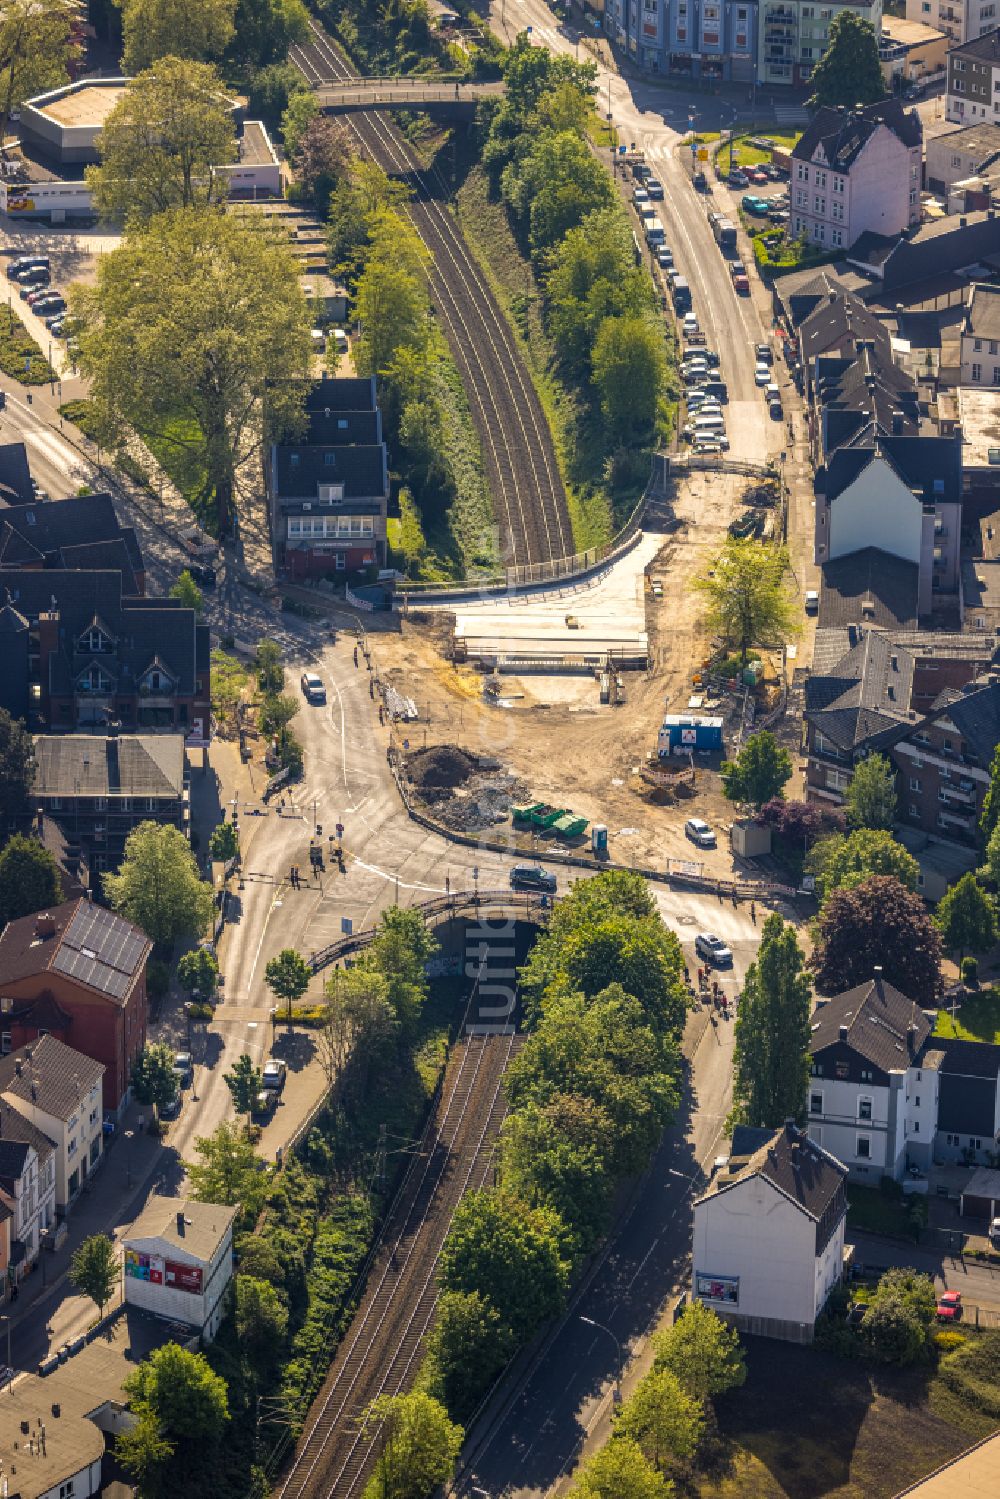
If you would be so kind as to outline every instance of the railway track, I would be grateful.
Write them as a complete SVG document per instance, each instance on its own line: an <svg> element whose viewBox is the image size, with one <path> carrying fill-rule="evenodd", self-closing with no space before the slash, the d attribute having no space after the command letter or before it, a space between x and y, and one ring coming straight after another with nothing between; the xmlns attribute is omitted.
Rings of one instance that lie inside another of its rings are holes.
<svg viewBox="0 0 1000 1499"><path fill-rule="evenodd" d="M505 318L439 192L446 187L439 175L422 171L396 129L375 110L351 115L348 124L366 150L386 171L406 180L414 192L406 212L432 257L431 286L434 305L462 377L482 447L505 564L518 566L556 561L574 553L566 500L547 421ZM315 18L310 20L312 41L290 48L290 59L311 85L349 81L356 76Z"/></svg>
<svg viewBox="0 0 1000 1499"><path fill-rule="evenodd" d="M379 1395L396 1395L410 1388L417 1371L422 1341L431 1324L437 1303L436 1267L455 1210L466 1191L482 1186L489 1170L499 1129L506 1111L501 1080L518 1038L514 1036L471 1036L461 1044L450 1063L440 1101L409 1168L385 1228L361 1303L310 1413L290 1469L277 1490L277 1499L359 1499L377 1455L377 1431L364 1421L365 1410Z"/></svg>

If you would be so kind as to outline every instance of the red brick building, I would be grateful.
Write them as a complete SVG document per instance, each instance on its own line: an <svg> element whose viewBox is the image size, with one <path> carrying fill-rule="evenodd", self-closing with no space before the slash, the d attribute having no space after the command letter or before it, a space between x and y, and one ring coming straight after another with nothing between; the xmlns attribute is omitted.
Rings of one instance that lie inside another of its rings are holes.
<svg viewBox="0 0 1000 1499"><path fill-rule="evenodd" d="M104 1066L103 1109L119 1114L128 1100L132 1063L145 1044L147 1021L146 964L152 945L144 934L120 916L81 898L6 924L0 940L0 1049L4 1055L48 1034Z"/></svg>

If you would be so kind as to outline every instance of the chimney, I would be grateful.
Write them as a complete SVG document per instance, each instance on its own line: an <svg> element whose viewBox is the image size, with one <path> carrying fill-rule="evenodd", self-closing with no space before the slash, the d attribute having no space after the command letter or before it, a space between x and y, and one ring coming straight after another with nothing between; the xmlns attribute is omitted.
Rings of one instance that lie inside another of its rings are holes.
<svg viewBox="0 0 1000 1499"><path fill-rule="evenodd" d="M183 1210L176 1212L176 1228L178 1236L183 1237L185 1232L185 1220Z"/></svg>
<svg viewBox="0 0 1000 1499"><path fill-rule="evenodd" d="M894 409L892 413L891 424L892 435L902 435L904 428L904 415L902 411L898 409Z"/></svg>
<svg viewBox="0 0 1000 1499"><path fill-rule="evenodd" d="M873 970L874 979L877 981L881 981L883 970L882 965L874 965Z"/></svg>
<svg viewBox="0 0 1000 1499"><path fill-rule="evenodd" d="M50 913L46 912L37 914L34 928L35 936L41 938L47 938L51 937L55 934L56 926L55 922Z"/></svg>
<svg viewBox="0 0 1000 1499"><path fill-rule="evenodd" d="M15 1061L15 1076L19 1078L23 1075L23 1066L21 1058L17 1058Z"/></svg>
<svg viewBox="0 0 1000 1499"><path fill-rule="evenodd" d="M842 1023L839 1027L839 1041L846 1043L848 1039L848 1026Z"/></svg>

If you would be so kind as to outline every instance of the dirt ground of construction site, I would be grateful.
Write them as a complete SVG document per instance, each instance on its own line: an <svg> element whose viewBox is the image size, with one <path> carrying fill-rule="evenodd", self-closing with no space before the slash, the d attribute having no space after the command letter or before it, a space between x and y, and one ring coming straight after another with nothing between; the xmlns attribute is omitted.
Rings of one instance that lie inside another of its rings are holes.
<svg viewBox="0 0 1000 1499"><path fill-rule="evenodd" d="M455 829L510 837L513 827L507 809L511 803L543 802L606 826L611 860L665 869L670 858L700 861L706 873L724 875L743 862L733 859L728 834L736 809L724 797L717 765L733 749L742 692L706 700L697 711L725 716L727 736L723 755L694 755L694 785L671 792L650 786L641 771L658 765L657 737L665 713L686 713L713 644L703 621L704 600L691 583L710 568L731 521L742 512L746 478L707 472L682 479L669 499L674 523L644 553L652 559L636 569L635 587L643 594L650 663L647 670L624 673L625 702L603 706L595 675L502 675L499 680L500 707L484 695L485 674L471 665L454 665L451 659L453 615L422 610L405 620L400 634L377 637L377 669L382 682L412 701L419 717L394 729L395 742L409 763L415 800ZM589 834L567 845L554 835L523 832L515 840L528 856L543 857L548 848L589 847ZM764 653L765 677L757 712L779 699L782 657ZM717 850L697 850L683 832L690 816L703 817L718 833ZM798 759L798 726L787 717L774 730ZM465 756L423 754L433 746L456 746ZM573 609L573 594L568 590L556 607ZM796 795L797 774L787 791Z"/></svg>

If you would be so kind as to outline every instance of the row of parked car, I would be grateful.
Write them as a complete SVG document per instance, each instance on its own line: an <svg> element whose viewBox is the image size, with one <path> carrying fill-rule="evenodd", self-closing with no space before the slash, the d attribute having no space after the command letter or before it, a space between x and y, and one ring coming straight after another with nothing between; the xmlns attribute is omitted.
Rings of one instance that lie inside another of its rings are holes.
<svg viewBox="0 0 1000 1499"><path fill-rule="evenodd" d="M68 308L64 297L61 292L51 286L51 265L49 255L26 255L18 257L9 263L7 269L8 280L18 284L20 296L31 308L55 337L63 337L66 332L65 321Z"/></svg>
<svg viewBox="0 0 1000 1499"><path fill-rule="evenodd" d="M770 417L774 420L780 420L784 417L779 386L774 379L773 356L770 346L765 343L755 344L755 384L762 390Z"/></svg>

